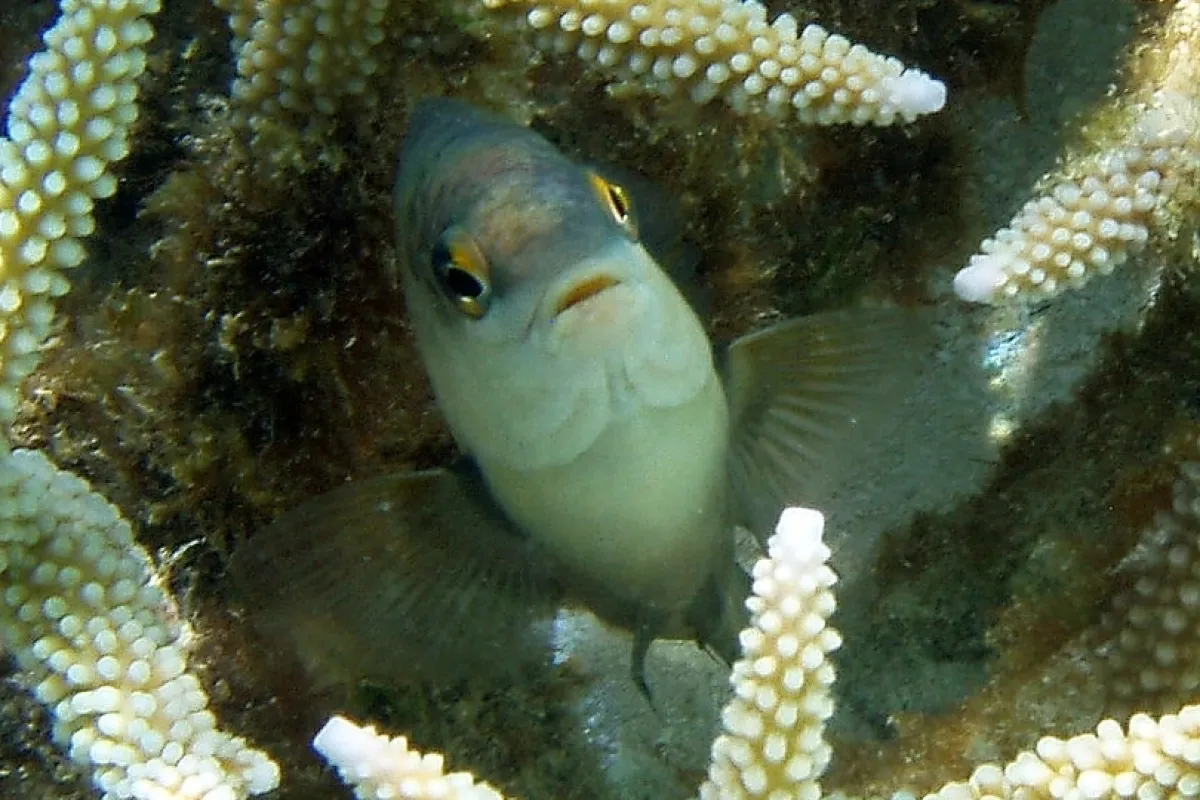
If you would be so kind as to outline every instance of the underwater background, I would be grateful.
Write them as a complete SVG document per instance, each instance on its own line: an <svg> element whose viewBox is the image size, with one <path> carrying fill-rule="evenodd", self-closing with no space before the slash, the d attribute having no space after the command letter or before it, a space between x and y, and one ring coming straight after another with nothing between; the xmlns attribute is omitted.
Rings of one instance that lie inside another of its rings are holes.
<svg viewBox="0 0 1200 800"><path fill-rule="evenodd" d="M1157 53L1180 47L1200 59L1200 33L1170 22L1197 4L1122 0L825 0L767 4L770 18L787 11L946 81L945 109L899 126L813 126L640 91L571 53L545 52L509 19L434 0L392 0L370 41L371 75L362 88L297 112L238 99L229 12L253 13L255 3L164 0L150 44L129 155L116 166L117 193L96 205L96 223L36 370L25 382L10 439L84 478L124 513L195 633L191 659L224 729L245 737L281 764L280 799L349 796L308 747L327 716L342 711L435 752L517 798L661 798L690 796L701 782L727 690L728 669L689 643L656 642L647 662L653 709L628 678L628 639L581 611L562 611L550 638L550 663L506 687L404 679L378 686L309 675L288 653L264 649L225 581L230 553L283 511L352 479L448 464L456 454L415 351L400 291L390 209L396 157L412 105L431 94L457 97L528 124L576 159L636 170L676 197L710 307L709 334L723 342L786 317L863 304L921 309L932 320L937 346L919 361L918 389L897 401L893 423L842 459L809 501L824 512L838 587L837 709L829 734L835 756L824 789L854 795L933 791L985 761L1007 761L1046 734L1068 737L1133 709L1159 715L1196 699L1197 682L1149 679L1129 698L1111 643L1113 604L1133 586L1144 534L1169 506L1180 463L1197 460L1200 365L1196 172L1162 213L1148 246L1115 271L1054 299L986 306L963 303L950 288L955 271L1062 167L1119 140L1130 116L1125 103L1162 77ZM26 692L10 660L0 695L0 796L19 798L93 798L90 776L50 742L51 714ZM11 97L59 8L46 0L0 0L0 94ZM1184 673L1200 648L1192 619L1159 671Z"/></svg>

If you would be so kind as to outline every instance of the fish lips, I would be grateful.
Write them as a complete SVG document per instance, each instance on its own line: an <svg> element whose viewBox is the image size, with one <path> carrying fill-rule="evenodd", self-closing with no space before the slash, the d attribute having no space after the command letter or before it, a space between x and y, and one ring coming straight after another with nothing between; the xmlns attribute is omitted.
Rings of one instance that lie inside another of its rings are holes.
<svg viewBox="0 0 1200 800"><path fill-rule="evenodd" d="M561 293L555 303L555 318L559 317L564 313L595 300L600 294L614 287L621 285L621 281L613 275L604 271L584 276L577 280L570 283Z"/></svg>
<svg viewBox="0 0 1200 800"><path fill-rule="evenodd" d="M552 327L563 334L583 326L599 325L603 326L628 324L642 304L639 300L645 289L645 272L659 268L650 255L636 243L622 242L606 249L604 253L568 269L568 274L554 283L543 299L542 314Z"/></svg>

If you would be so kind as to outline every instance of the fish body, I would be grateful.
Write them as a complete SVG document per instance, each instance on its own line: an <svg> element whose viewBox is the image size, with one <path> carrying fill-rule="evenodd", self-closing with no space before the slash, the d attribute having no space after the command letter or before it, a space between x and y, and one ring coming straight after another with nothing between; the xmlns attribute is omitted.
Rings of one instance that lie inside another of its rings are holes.
<svg viewBox="0 0 1200 800"><path fill-rule="evenodd" d="M729 411L704 327L674 284L640 242L630 200L613 199L611 183L574 162L533 132L458 104L438 101L419 107L401 156L395 206L407 306L439 406L461 448L475 461L499 506L569 574L565 582L588 604L629 625L638 608L671 617L687 607L719 561L730 556L725 490ZM488 309L480 316L464 313L433 265L439 251L467 247L487 271Z"/></svg>
<svg viewBox="0 0 1200 800"><path fill-rule="evenodd" d="M703 324L648 244L677 241L647 227L657 219L626 187L571 159L534 131L457 102L439 99L418 104L402 149L394 198L397 240L407 308L440 410L470 466L352 484L297 509L254 538L235 570L262 619L285 619L292 636L316 615L328 621L319 638L337 638L364 663L389 659L387 649L373 644L381 630L401 629L398 639L412 644L419 625L462 626L499 638L512 611L573 600L636 634L634 675L641 685L641 658L654 637L694 638L729 660L735 655L748 581L733 559L734 525L742 524L764 537L771 521L884 392L902 360L895 357L896 339L911 322L898 312L839 313L786 322L733 343L719 368ZM455 652L465 634L425 638L405 652Z"/></svg>

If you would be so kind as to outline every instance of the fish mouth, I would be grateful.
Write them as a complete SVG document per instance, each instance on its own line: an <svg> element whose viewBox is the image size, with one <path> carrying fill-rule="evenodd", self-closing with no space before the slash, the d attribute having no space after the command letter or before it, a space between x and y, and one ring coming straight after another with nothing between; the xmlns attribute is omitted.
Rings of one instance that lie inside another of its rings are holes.
<svg viewBox="0 0 1200 800"><path fill-rule="evenodd" d="M568 286L559 297L554 307L554 315L557 316L568 310L577 306L616 286L620 285L621 281L610 275L602 273L588 276Z"/></svg>

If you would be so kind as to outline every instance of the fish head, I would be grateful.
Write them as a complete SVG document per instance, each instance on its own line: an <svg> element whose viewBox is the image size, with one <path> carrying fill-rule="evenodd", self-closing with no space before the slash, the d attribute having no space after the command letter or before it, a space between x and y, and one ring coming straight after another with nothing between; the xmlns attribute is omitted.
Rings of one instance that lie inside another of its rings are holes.
<svg viewBox="0 0 1200 800"><path fill-rule="evenodd" d="M400 158L395 198L398 241L409 313L439 406L460 444L487 470L489 463L527 471L568 463L591 445L610 423L645 408L679 405L694 397L714 374L710 344L695 313L639 237L636 201L624 187L567 158L543 137L525 128L452 101L436 100L418 104Z"/></svg>

